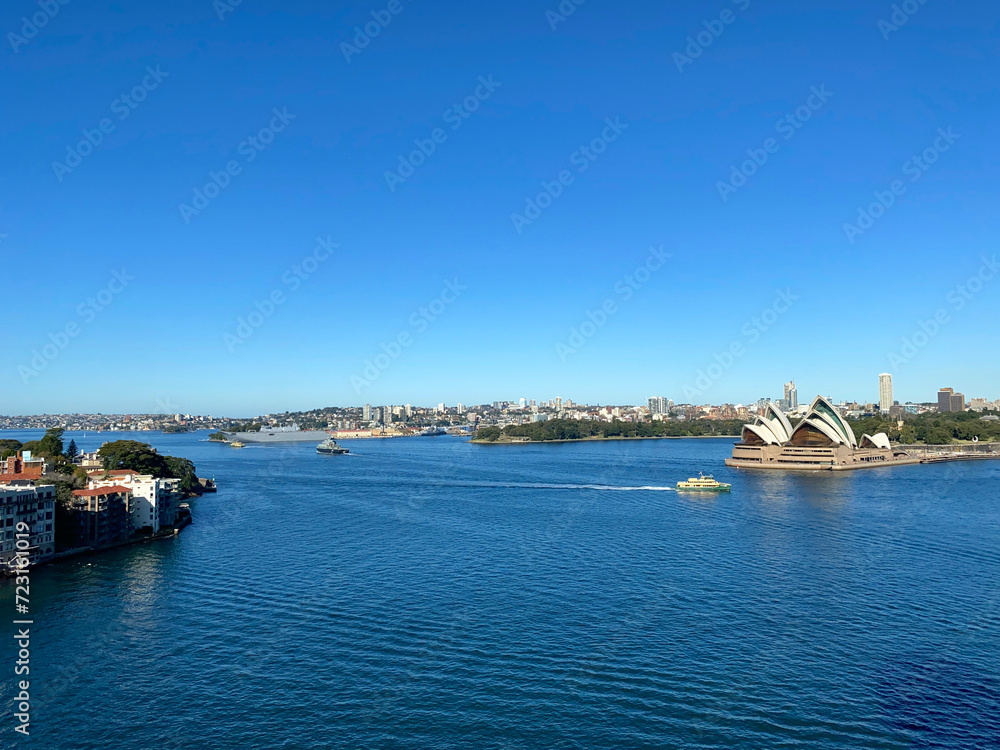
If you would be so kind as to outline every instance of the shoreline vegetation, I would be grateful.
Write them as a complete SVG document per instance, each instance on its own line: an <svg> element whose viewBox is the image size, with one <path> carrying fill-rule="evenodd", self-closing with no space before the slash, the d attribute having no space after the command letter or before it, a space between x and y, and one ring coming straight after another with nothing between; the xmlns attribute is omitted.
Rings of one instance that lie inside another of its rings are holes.
<svg viewBox="0 0 1000 750"><path fill-rule="evenodd" d="M699 438L739 438L743 422L739 420L711 420L636 422L624 422L617 420L606 422L557 419L518 425L509 425L503 428L485 427L476 431L471 442L479 444L517 444L547 442L573 442L694 437Z"/></svg>
<svg viewBox="0 0 1000 750"><path fill-rule="evenodd" d="M503 427L484 427L473 433L471 442L479 444L518 444L548 442L577 442L605 440L708 437L741 439L743 425L750 420L673 420L637 422L624 422L617 420L609 422L555 419ZM940 414L908 415L899 420L878 415L846 420L858 438L865 434L885 433L894 445L907 446L933 445L937 446L1000 442L1000 414L991 411L983 412L965 412ZM801 420L793 417L790 421L793 427Z"/></svg>
<svg viewBox="0 0 1000 750"><path fill-rule="evenodd" d="M483 440L474 438L468 442L485 445L517 445L547 443L605 442L614 441L659 440L704 439L727 439L740 440L740 435L725 435L715 434L713 435L691 435L633 436L613 436L607 437L597 436L591 437L535 440L528 438L500 439L496 440Z"/></svg>

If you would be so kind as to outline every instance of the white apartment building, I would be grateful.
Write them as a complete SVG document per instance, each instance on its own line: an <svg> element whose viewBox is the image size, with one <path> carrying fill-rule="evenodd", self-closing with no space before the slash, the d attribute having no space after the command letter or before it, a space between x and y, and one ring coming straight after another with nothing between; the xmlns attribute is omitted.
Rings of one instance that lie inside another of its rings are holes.
<svg viewBox="0 0 1000 750"><path fill-rule="evenodd" d="M120 485L132 490L129 513L133 530L151 529L153 534L159 532L162 527L169 527L175 523L178 504L181 496L178 479L159 479L127 470L111 470L107 478L102 477L92 477L87 485L91 488L106 487Z"/></svg>
<svg viewBox="0 0 1000 750"><path fill-rule="evenodd" d="M36 486L31 481L15 481L0 485L0 550L0 564L9 569L11 560L17 557L18 541L21 541L21 550L28 553L29 565L52 558L55 552L55 522L54 518L55 488L52 484ZM26 530L22 532L17 526L22 523L26 525ZM28 534L19 540L18 533Z"/></svg>
<svg viewBox="0 0 1000 750"><path fill-rule="evenodd" d="M879 408L881 413L888 413L889 409L893 406L893 387L891 374L887 373L883 373L879 375Z"/></svg>

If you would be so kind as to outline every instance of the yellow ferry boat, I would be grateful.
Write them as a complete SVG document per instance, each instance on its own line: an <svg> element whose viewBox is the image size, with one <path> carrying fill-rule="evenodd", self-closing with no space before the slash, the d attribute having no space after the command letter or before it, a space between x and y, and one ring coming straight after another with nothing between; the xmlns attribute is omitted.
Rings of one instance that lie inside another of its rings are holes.
<svg viewBox="0 0 1000 750"><path fill-rule="evenodd" d="M230 446L234 448L241 448L245 447L245 444L239 441L232 441L231 443L230 441Z"/></svg>
<svg viewBox="0 0 1000 750"><path fill-rule="evenodd" d="M676 489L680 491L704 491L727 492L731 490L731 484L717 482L711 474L707 475L700 473L698 478L690 478L686 481L681 481L676 484Z"/></svg>

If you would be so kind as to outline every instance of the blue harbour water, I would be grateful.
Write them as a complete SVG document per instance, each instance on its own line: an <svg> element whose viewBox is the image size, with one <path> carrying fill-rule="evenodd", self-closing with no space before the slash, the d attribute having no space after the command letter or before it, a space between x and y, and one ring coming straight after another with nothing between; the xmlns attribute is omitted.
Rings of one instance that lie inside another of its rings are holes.
<svg viewBox="0 0 1000 750"><path fill-rule="evenodd" d="M38 568L32 574L32 721L30 738L17 740L11 726L14 651L4 639L4 746L41 749L418 748L1000 748L1000 462L909 466L842 473L793 474L740 472L721 467L732 440L668 440L480 447L452 437L347 442L350 456L316 456L313 445L231 447L204 442L204 432L193 435L138 434L164 452L189 457L221 490L191 501L195 522L176 538ZM681 495L669 489L701 468L734 485L730 495ZM82 449L94 449L109 435L75 436ZM12 587L3 583L1 608L12 613Z"/></svg>

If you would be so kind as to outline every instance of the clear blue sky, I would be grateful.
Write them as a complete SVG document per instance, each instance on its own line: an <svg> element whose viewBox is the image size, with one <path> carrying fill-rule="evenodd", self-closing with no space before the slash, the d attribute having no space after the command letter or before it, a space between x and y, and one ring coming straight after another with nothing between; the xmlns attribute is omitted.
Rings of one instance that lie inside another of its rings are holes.
<svg viewBox="0 0 1000 750"><path fill-rule="evenodd" d="M519 396L633 404L651 395L719 404L780 396L782 382L795 377L802 397L877 399L877 373L893 372L899 400L930 400L941 385L975 396L1000 397L997 328L1000 275L963 300L959 289L998 249L998 17L996 3L928 1L893 31L891 3L834 1L585 2L560 21L557 2L458 3L409 0L342 3L245 0L221 18L211 1L38 4L17 0L0 11L4 68L0 213L5 354L0 374L0 413L175 411L241 415L333 404L479 402ZM511 217L565 171L561 194L529 224ZM895 180L901 192L862 235L844 230L880 191L887 203ZM400 332L410 341L367 386L352 382ZM179 207L231 162L235 173L196 215ZM559 346L610 298L613 312L571 353ZM749 150L768 160L736 190L719 189ZM245 337L237 325L275 290L283 294L272 315ZM344 48L374 13L391 19L361 50ZM780 289L799 296L764 332L753 320L775 304ZM385 177L418 146L435 151L401 181ZM627 281L660 245L670 257L641 284ZM745 347L726 369L707 370L734 342ZM103 140L78 162L73 155L85 131ZM318 236L340 245L308 268ZM42 348L69 325L75 333L62 350ZM33 13L47 21L29 40L21 18ZM945 319L933 336L922 337L921 320ZM929 149L936 163L918 169L910 160ZM441 315L429 323L419 310L433 304ZM684 397L705 370L699 398ZM916 335L919 346L905 353L901 339Z"/></svg>

